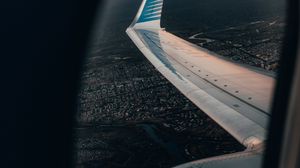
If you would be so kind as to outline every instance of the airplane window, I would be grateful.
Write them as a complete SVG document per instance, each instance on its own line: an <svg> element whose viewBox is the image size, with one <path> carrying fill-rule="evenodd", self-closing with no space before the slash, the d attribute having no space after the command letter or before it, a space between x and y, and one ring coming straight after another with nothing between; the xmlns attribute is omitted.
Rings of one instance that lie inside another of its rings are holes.
<svg viewBox="0 0 300 168"><path fill-rule="evenodd" d="M205 167L209 165L216 167L236 167L242 164L251 167L260 167L266 138L274 87L278 71L285 26L285 0L279 0L170 0L108 0L101 3L93 31L88 54L82 66L81 87L78 97L78 110L76 118L73 165L78 167L133 168L164 168L178 166L178 168L193 167Z"/></svg>

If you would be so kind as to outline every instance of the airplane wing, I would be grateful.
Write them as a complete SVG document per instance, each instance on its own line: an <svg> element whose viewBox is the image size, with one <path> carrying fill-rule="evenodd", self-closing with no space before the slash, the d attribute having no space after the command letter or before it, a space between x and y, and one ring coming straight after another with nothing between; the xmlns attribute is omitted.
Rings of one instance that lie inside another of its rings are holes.
<svg viewBox="0 0 300 168"><path fill-rule="evenodd" d="M263 72L247 66L231 62L220 56L205 49L190 43L162 29L160 25L160 21L162 10L163 0L144 0L133 22L126 31L128 35L139 49L145 56L156 68L163 75L188 98L204 112L221 126L247 148L247 152L252 151L256 151L258 146L261 147L266 138L266 131L270 114L270 106L272 98L272 93L275 81L274 77L268 75ZM255 152L254 156L261 157L262 152Z"/></svg>
<svg viewBox="0 0 300 168"><path fill-rule="evenodd" d="M261 167L262 159L262 150L253 150L249 151L240 152L232 154L231 154L215 157L199 160L180 165L175 167L176 168L237 168L241 167L246 168L257 168Z"/></svg>

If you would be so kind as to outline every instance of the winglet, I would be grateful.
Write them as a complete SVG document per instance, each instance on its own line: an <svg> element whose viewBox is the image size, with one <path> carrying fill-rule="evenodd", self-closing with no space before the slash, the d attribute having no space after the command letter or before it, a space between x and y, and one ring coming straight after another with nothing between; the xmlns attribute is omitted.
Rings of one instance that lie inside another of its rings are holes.
<svg viewBox="0 0 300 168"><path fill-rule="evenodd" d="M134 20L130 26L130 27L139 29L140 28L161 29L160 22L161 18L161 14L163 5L163 0L143 0L143 1L139 10Z"/></svg>

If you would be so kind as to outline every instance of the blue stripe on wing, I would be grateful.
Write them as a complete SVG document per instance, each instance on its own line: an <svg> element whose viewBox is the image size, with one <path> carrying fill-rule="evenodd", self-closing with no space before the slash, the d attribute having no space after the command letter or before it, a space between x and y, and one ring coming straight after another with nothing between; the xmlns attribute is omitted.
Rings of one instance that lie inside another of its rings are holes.
<svg viewBox="0 0 300 168"><path fill-rule="evenodd" d="M163 4L163 0L147 0L144 7L140 17L137 22L138 23L152 21L156 20L160 20L161 16L161 12Z"/></svg>

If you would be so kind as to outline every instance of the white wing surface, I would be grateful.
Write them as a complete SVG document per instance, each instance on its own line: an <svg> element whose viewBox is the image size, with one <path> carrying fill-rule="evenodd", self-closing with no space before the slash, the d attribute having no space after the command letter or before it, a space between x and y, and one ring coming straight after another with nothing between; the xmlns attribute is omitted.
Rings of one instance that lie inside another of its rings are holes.
<svg viewBox="0 0 300 168"><path fill-rule="evenodd" d="M135 19L126 32L139 49L152 64L175 86L188 98L203 111L227 131L249 150L261 145L265 140L267 127L270 114L270 105L272 98L272 93L275 80L274 78L252 68L231 62L213 53L188 42L166 31L160 27L160 22L163 0L144 0L138 13ZM262 153L253 155L260 158Z"/></svg>

